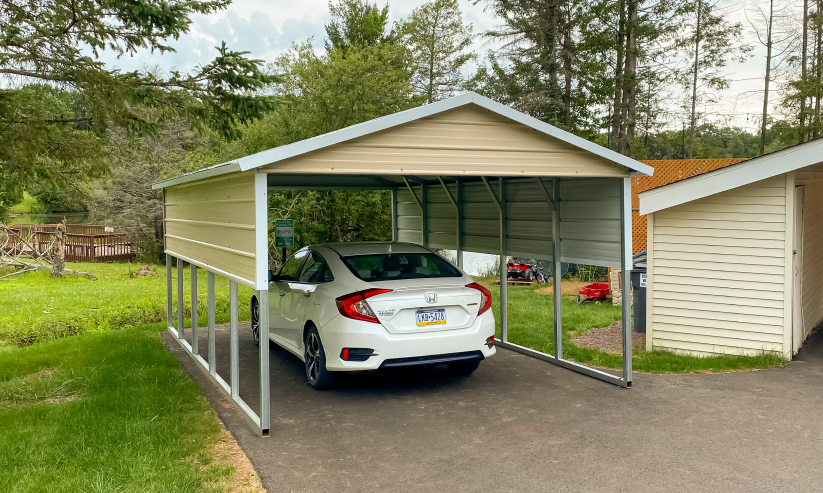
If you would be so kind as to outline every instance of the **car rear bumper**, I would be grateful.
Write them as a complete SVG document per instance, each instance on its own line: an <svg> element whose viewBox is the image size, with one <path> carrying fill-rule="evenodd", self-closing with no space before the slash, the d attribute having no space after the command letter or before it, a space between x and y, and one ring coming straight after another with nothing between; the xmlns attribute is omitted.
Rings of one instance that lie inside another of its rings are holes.
<svg viewBox="0 0 823 493"><path fill-rule="evenodd" d="M382 325L352 320L338 315L319 330L326 354L326 368L332 371L357 371L396 367L467 362L485 358L495 354L496 348L486 346L486 340L494 334L494 318L490 311L477 318L470 328L435 332L428 332L413 334L390 334ZM344 361L341 357L342 348L371 348L376 353L365 361Z"/></svg>

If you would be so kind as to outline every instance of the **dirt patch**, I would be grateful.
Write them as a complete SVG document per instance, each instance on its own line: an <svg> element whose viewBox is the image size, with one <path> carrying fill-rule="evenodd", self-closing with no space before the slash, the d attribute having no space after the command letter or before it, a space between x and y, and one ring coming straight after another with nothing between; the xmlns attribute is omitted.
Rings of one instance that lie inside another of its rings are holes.
<svg viewBox="0 0 823 493"><path fill-rule="evenodd" d="M590 282L576 281L567 281L565 280L561 282L561 290L562 294L567 295L577 295L580 289L585 286L593 283ZM553 295L553 286L549 285L548 286L540 288L534 291L540 294L547 295Z"/></svg>
<svg viewBox="0 0 823 493"><path fill-rule="evenodd" d="M226 429L221 420L221 435L220 439L215 446L213 452L215 461L233 467L232 483L230 488L225 488L224 491L235 493L265 493L266 491L262 486L261 481L254 469L247 456L239 446L231 433Z"/></svg>
<svg viewBox="0 0 823 493"><path fill-rule="evenodd" d="M573 339L571 342L578 347L597 349L610 354L622 355L622 320L619 320L610 326L606 327L592 329L586 333ZM632 344L634 348L643 347L646 341L646 334L632 331Z"/></svg>

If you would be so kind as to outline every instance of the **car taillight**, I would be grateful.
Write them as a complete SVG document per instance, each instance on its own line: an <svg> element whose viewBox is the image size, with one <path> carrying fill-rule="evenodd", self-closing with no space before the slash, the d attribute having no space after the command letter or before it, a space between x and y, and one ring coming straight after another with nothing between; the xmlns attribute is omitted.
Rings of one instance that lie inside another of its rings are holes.
<svg viewBox="0 0 823 493"><path fill-rule="evenodd" d="M391 289L369 289L349 294L336 298L336 304L341 315L353 319L365 321L373 323L380 323L365 299L392 291Z"/></svg>
<svg viewBox="0 0 823 493"><path fill-rule="evenodd" d="M477 290L481 292L481 298L480 307L477 314L478 316L486 312L491 308L492 300L490 291L484 287L477 283L471 283L465 286Z"/></svg>

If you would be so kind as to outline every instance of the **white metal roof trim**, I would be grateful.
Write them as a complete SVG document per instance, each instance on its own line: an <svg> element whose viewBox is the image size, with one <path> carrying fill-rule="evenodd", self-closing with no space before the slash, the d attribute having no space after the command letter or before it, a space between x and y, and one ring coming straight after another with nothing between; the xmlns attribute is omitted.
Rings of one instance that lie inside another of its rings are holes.
<svg viewBox="0 0 823 493"><path fill-rule="evenodd" d="M684 180L650 190L639 194L641 215L645 215L763 180L823 162L823 138L798 145Z"/></svg>

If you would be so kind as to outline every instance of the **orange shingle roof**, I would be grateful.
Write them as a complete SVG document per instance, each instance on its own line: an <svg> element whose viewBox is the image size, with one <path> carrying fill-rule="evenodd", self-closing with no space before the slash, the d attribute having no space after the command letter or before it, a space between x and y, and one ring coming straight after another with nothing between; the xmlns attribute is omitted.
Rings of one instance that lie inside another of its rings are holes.
<svg viewBox="0 0 823 493"><path fill-rule="evenodd" d="M641 160L640 162L654 167L654 175L650 177L632 177L632 200L633 252L638 253L647 249L647 217L639 215L639 193L732 165L746 160L746 158L724 158L722 159L684 159L662 160Z"/></svg>

